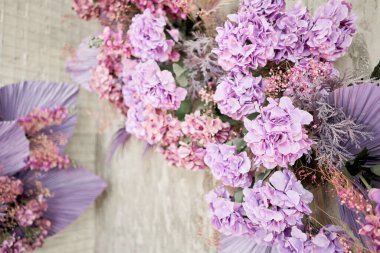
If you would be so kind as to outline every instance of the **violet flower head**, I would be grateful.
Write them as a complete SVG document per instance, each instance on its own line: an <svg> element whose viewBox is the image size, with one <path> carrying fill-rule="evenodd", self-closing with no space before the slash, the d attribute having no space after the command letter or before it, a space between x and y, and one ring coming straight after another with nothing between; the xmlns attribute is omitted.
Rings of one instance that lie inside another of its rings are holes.
<svg viewBox="0 0 380 253"><path fill-rule="evenodd" d="M125 84L123 90L124 99L127 106L132 107L140 100L146 106L151 106L155 108L162 109L175 110L179 108L181 103L185 98L188 92L183 88L176 86L176 83L172 73L166 70L161 71L157 63L151 59L147 61L138 63L123 79Z"/></svg>
<svg viewBox="0 0 380 253"><path fill-rule="evenodd" d="M275 18L276 15L280 13L285 11L285 4L286 6L285 0L241 0L241 8L249 8L250 13L251 12L255 12L257 15L264 16L270 20Z"/></svg>
<svg viewBox="0 0 380 253"><path fill-rule="evenodd" d="M308 47L305 40L309 30L310 15L307 9L303 6L297 3L293 8L286 12L281 14L277 17L275 22L274 27L277 33L278 39L278 43L275 49L276 56L275 57L276 62L280 62L286 60L294 62L310 55Z"/></svg>
<svg viewBox="0 0 380 253"><path fill-rule="evenodd" d="M304 126L311 123L313 119L312 115L307 112L294 107L290 98L286 97L282 97L278 103L269 97L269 105L263 108L260 115L254 120L245 119L244 123L248 132L244 138L251 150L255 156L255 163L263 166L268 169L272 169L278 166L286 168L290 165L294 165L295 161L301 157L311 149L312 141L307 135Z"/></svg>
<svg viewBox="0 0 380 253"><path fill-rule="evenodd" d="M276 33L272 26L264 17L252 12L245 8L243 8L236 14L229 15L229 20L225 22L224 27L218 27L216 39L218 46L214 51L217 55L219 65L226 71L240 71L247 74L250 70L255 70L266 65L269 60L273 60L275 55L274 48L277 43L277 38Z"/></svg>
<svg viewBox="0 0 380 253"><path fill-rule="evenodd" d="M248 187L252 184L253 174L250 170L251 168L251 163L248 157L246 152L236 154L236 147L224 144L208 144L206 148L206 154L204 160L206 165L210 167L211 171L215 178L222 181L226 185L234 187Z"/></svg>
<svg viewBox="0 0 380 253"><path fill-rule="evenodd" d="M312 202L313 196L309 191L305 190L300 182L296 178L292 172L286 170L275 172L269 179L270 182L257 181L252 189L248 188L243 190L244 198L243 206L246 214L254 226L258 227L255 236L260 239L262 244L269 244L278 243L279 239L283 238L285 230L295 226L302 225L302 219L305 214L309 214L312 212L308 205Z"/></svg>
<svg viewBox="0 0 380 253"><path fill-rule="evenodd" d="M345 0L330 0L329 2L319 8L316 13L308 37L307 44L310 48L311 53L328 61L334 61L344 55L352 42L352 41L357 29L356 27L355 18L352 14L352 4Z"/></svg>
<svg viewBox="0 0 380 253"><path fill-rule="evenodd" d="M248 115L260 111L259 106L265 101L264 86L263 82L261 77L253 77L251 74L245 75L241 73L235 73L237 74L232 74L224 78L218 85L214 96L214 100L218 105L218 107L222 113L234 119L239 120Z"/></svg>
<svg viewBox="0 0 380 253"><path fill-rule="evenodd" d="M236 203L232 201L230 195L224 187L220 186L210 192L206 196L206 200L208 201L212 224L214 228L225 235L241 235L250 233L249 224L249 220L243 216L245 216L244 211L240 203Z"/></svg>
<svg viewBox="0 0 380 253"><path fill-rule="evenodd" d="M376 215L367 215L363 224L358 233L370 239L368 240L372 245L376 252L380 252L380 216L378 212Z"/></svg>
<svg viewBox="0 0 380 253"><path fill-rule="evenodd" d="M321 229L319 233L311 239L312 245L311 244L312 251L310 252L317 253L342 253L349 252L349 248L352 243L349 238L341 228L333 225L329 225Z"/></svg>
<svg viewBox="0 0 380 253"><path fill-rule="evenodd" d="M380 189L374 188L372 188L369 192L369 198L377 204L375 209L378 214L380 215Z"/></svg>
<svg viewBox="0 0 380 253"><path fill-rule="evenodd" d="M310 245L311 245L311 243L310 239L307 234L302 231L298 228L298 227L294 226L285 231L284 235L285 235L283 239L279 241L278 247L278 251L281 253L295 253L293 252L302 253L312 253Z"/></svg>
<svg viewBox="0 0 380 253"><path fill-rule="evenodd" d="M132 53L135 57L140 58L144 60L152 59L156 61L163 62L167 61L171 59L178 54L172 54L172 52L175 42L174 40L166 38L165 30L166 22L166 17L162 11L158 11L153 13L148 9L141 14L135 15L129 28L128 35L129 40L132 47Z"/></svg>

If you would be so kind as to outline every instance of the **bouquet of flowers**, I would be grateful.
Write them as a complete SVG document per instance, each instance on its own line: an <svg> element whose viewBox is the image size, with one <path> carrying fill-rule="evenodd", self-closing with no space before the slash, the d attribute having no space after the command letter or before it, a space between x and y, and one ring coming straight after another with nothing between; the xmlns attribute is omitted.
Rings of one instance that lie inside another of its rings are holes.
<svg viewBox="0 0 380 253"><path fill-rule="evenodd" d="M380 89L375 77L366 81L341 75L334 67L334 62L346 53L357 30L351 4L346 0L329 0L312 13L300 3L288 9L284 0L199 1L195 0L161 0L149 1L75 0L73 7L83 19L98 18L105 27L102 33L86 40L79 47L76 56L69 61L67 68L75 80L111 103L126 117L126 124L115 136L112 149L123 144L133 135L158 149L172 165L192 170L209 170L222 185L207 194L212 224L221 235L220 252L380 252L380 196L379 163L380 159L379 108ZM339 209L339 218L321 207L315 198L320 190L333 196ZM219 15L227 4L239 3L238 10L224 19Z"/></svg>
<svg viewBox="0 0 380 253"><path fill-rule="evenodd" d="M76 116L68 111L75 105L78 88L63 83L23 82L6 86L0 88L0 142L2 147L0 154L0 252L12 252L17 253L36 249L42 246L46 238L57 233L77 219L105 188L104 181L84 169L74 168L68 156L64 154L65 147L73 132L76 121Z"/></svg>

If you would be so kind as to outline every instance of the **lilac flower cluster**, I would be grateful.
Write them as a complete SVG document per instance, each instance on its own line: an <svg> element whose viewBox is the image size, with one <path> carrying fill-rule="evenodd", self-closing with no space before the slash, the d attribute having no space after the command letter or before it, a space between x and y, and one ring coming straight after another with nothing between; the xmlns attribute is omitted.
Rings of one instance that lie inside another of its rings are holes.
<svg viewBox="0 0 380 253"><path fill-rule="evenodd" d="M259 111L259 106L265 101L264 86L263 82L261 77L254 77L250 74L246 75L240 73L236 73L228 76L223 79L218 85L216 91L214 95L214 100L218 105L218 107L222 113L234 119L239 120L248 115Z"/></svg>
<svg viewBox="0 0 380 253"><path fill-rule="evenodd" d="M268 169L272 169L278 166L286 168L290 165L294 165L295 161L301 157L311 149L312 141L307 135L304 126L311 123L313 119L312 115L307 112L294 107L290 98L286 97L281 97L279 103L272 99L268 99L269 105L263 108L260 115L254 120L245 119L244 123L248 132L244 138L253 153L256 157L254 158L256 165L262 165Z"/></svg>
<svg viewBox="0 0 380 253"><path fill-rule="evenodd" d="M313 194L304 189L302 185L296 178L294 174L287 170L275 172L270 178L268 182L257 181L252 189L249 188L243 189L244 199L243 207L249 219L257 228L255 235L257 238L261 238L262 242L270 244L275 243L283 236L285 230L294 226L301 226L303 215L312 213L309 205L313 198Z"/></svg>
<svg viewBox="0 0 380 253"><path fill-rule="evenodd" d="M298 228L297 227L293 227L287 231L285 231L285 235L283 239L278 243L278 249L280 253L291 253L295 252L302 253L342 253L351 252L350 249L352 242L341 228L333 225L329 225L321 228L318 234L312 237L309 236Z"/></svg>
<svg viewBox="0 0 380 253"><path fill-rule="evenodd" d="M135 15L129 28L128 33L128 38L133 49L132 53L135 57L140 58L144 61L147 60L152 60L163 62L170 60L178 60L178 52L172 52L175 42L173 39L179 40L177 36L172 39L166 39L165 29L166 25L166 18L163 12L159 11L153 13L148 9L141 14ZM171 34L178 34L177 29L172 31L167 31Z"/></svg>
<svg viewBox="0 0 380 253"><path fill-rule="evenodd" d="M355 19L352 15L352 4L345 0L331 0L325 5L320 7L317 11L307 38L307 44L310 48L311 53L328 61L335 61L344 54L352 42L353 36L356 32L356 28Z"/></svg>
<svg viewBox="0 0 380 253"><path fill-rule="evenodd" d="M356 32L355 20L351 12L352 6L345 0L332 0L317 10L315 17L311 17L307 9L299 4L285 12L285 4L283 0L243 0L238 14L230 15L224 26L217 28L218 34L216 38L218 46L214 51L218 56L218 62L225 71L239 71L246 72L263 67L270 61L280 62L286 60L294 62L306 57L314 57L321 58L327 61L334 61L343 55L347 50Z"/></svg>
<svg viewBox="0 0 380 253"><path fill-rule="evenodd" d="M208 144L206 147L206 154L204 160L206 165L210 168L212 173L216 179L220 180L226 185L234 187L249 187L252 183L253 176L253 172L250 172L251 167L251 163L248 157L246 152L236 154L236 147L224 144Z"/></svg>
<svg viewBox="0 0 380 253"><path fill-rule="evenodd" d="M128 65L128 69L124 71L124 77L123 79L124 83L123 90L124 100L127 106L132 107L138 102L141 101L144 106L150 106L161 109L174 110L178 109L182 101L185 99L187 92L184 88L177 87L175 80L171 72L167 71L168 70L161 71L158 64L153 60L148 60L148 61L135 64L134 66Z"/></svg>
<svg viewBox="0 0 380 253"><path fill-rule="evenodd" d="M274 27L277 33L278 39L278 43L275 47L275 52L276 54L274 59L276 62L280 62L286 59L290 61L295 62L300 59L304 58L310 55L309 51L305 42L309 29L310 19L310 15L306 8L300 4L296 4L293 8L286 12L281 13L277 18L276 22L274 23Z"/></svg>
<svg viewBox="0 0 380 253"><path fill-rule="evenodd" d="M274 29L266 19L265 17L259 15L254 12L246 11L244 9L237 14L228 15L229 20L225 23L224 27L217 28L218 35L216 37L216 42L218 43L218 47L214 51L218 56L218 64L226 71L239 71L247 74L250 70L254 70L267 64L268 60L272 60L275 56L274 47L277 43L277 37Z"/></svg>
<svg viewBox="0 0 380 253"><path fill-rule="evenodd" d="M251 229L252 229L252 225L249 220L245 217L245 213L243 208L241 204L231 201L231 197L227 190L222 186L215 189L207 194L206 199L208 201L212 223L215 229L222 233L226 235L240 235L249 234Z"/></svg>
<svg viewBox="0 0 380 253"><path fill-rule="evenodd" d="M241 7L244 8L248 8L247 12L248 11L257 13L258 15L262 15L270 19L270 18L274 18L280 13L284 11L285 11L285 0L242 0L241 3Z"/></svg>

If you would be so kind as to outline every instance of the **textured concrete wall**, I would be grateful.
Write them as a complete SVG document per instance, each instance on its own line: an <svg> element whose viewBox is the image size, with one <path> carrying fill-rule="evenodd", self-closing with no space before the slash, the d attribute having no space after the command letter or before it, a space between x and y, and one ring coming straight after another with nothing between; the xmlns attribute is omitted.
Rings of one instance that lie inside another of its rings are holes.
<svg viewBox="0 0 380 253"><path fill-rule="evenodd" d="M105 163L106 151L112 132L123 124L122 119L94 96L81 91L79 107L79 123L70 147L69 152L78 163L100 174L108 181L110 186L104 196L82 218L59 235L48 240L44 249L37 252L62 253L77 252L116 253L123 252L130 253L215 252L214 248L209 246L213 234L207 219L207 208L204 202L204 194L216 184L208 172L191 172L168 166L160 155L151 150L145 153L143 145L134 139L130 142L123 153L116 157L112 163ZM55 81L70 81L64 70L64 60L69 48L78 44L81 39L97 30L96 24L79 21L70 10L70 0L0 0L0 85L24 79L41 79ZM341 70L350 70L357 74L368 74L380 59L380 36L378 32L380 25L380 0L353 0L354 11L358 17L359 32L348 55L338 63ZM324 1L320 0L309 0L304 2L313 9Z"/></svg>

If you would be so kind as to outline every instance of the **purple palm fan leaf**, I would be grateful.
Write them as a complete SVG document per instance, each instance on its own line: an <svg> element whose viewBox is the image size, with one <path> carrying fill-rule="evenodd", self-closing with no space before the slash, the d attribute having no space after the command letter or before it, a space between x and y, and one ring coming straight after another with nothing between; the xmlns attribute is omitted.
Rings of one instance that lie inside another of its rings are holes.
<svg viewBox="0 0 380 253"><path fill-rule="evenodd" d="M72 107L76 105L76 98L79 91L79 88L75 86L62 83L55 83L39 81L26 81L17 83L5 86L0 88L0 120L12 121L20 118L26 116L34 110L38 108L52 108L62 106L68 108ZM76 124L76 116L71 113L61 125L53 126L47 131L59 132L69 139L72 135Z"/></svg>
<svg viewBox="0 0 380 253"><path fill-rule="evenodd" d="M23 172L18 176L24 183L25 187L32 186L34 185L35 181L40 181L45 188L49 189L53 196L48 199L48 209L43 217L51 221L52 226L49 232L49 237L57 233L75 221L96 198L103 192L106 187L106 182L94 174L84 169L76 169L72 168L64 170L57 170L57 169L43 173L32 171Z"/></svg>
<svg viewBox="0 0 380 253"><path fill-rule="evenodd" d="M380 87L373 83L367 83L338 89L331 93L328 98L328 102L332 105L343 110L345 114L358 124L365 126L365 130L372 134L373 138L371 139L363 139L358 148L353 142L348 142L344 144L347 150L354 154L358 154L362 149L367 148L372 159L373 160L368 161L368 165L373 165L380 162L380 107Z"/></svg>
<svg viewBox="0 0 380 253"><path fill-rule="evenodd" d="M87 90L91 90L90 86L90 82L92 79L92 70L96 67L98 63L97 56L100 50L98 48L89 46L90 42L90 38L86 38L79 46L76 53L74 57L68 60L66 66L66 70L74 81L79 84Z"/></svg>
<svg viewBox="0 0 380 253"><path fill-rule="evenodd" d="M0 146L1 144L0 153L0 174L1 176L13 174L17 173L21 169L26 165L25 161L26 161L29 154L29 142L27 139L23 130L16 121L4 121L0 123Z"/></svg>
<svg viewBox="0 0 380 253"><path fill-rule="evenodd" d="M254 239L246 236L225 236L223 235L220 242L220 247L218 251L218 253L277 253L278 251L273 247L266 246L262 246L258 245Z"/></svg>

